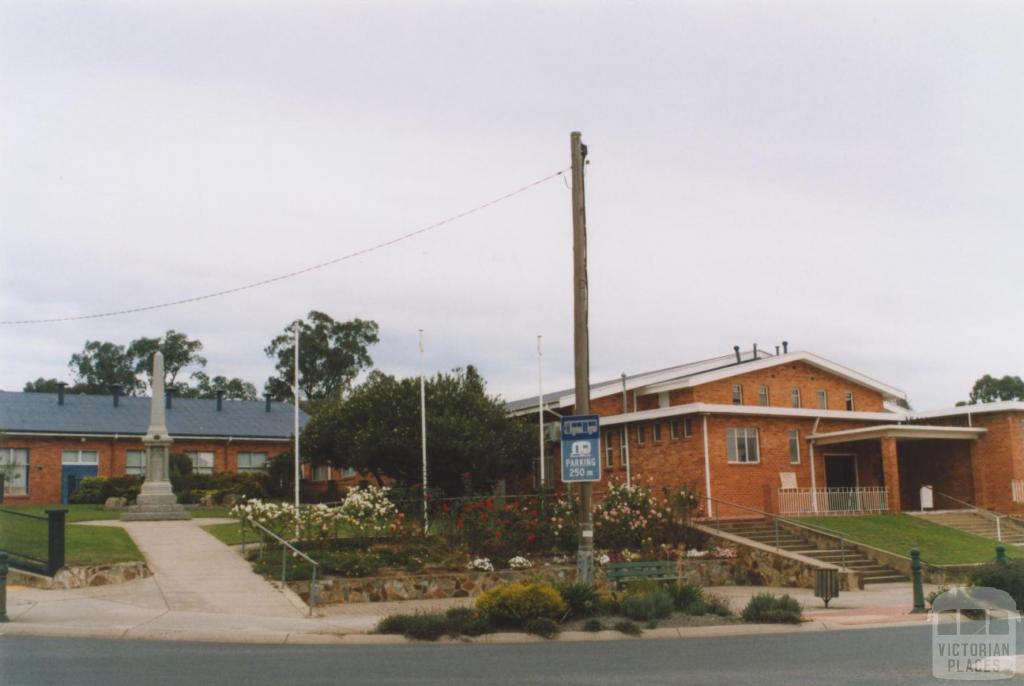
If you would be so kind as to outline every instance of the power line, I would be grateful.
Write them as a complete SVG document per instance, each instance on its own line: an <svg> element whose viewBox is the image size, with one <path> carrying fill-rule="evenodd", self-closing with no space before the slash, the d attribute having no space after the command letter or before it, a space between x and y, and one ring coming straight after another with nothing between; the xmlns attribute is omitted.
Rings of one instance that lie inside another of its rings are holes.
<svg viewBox="0 0 1024 686"><path fill-rule="evenodd" d="M328 267L338 263L371 253L434 230L500 203L555 178L564 175L569 169L567 168L546 176L489 201L429 225L357 251L301 269L243 285L202 295L174 300L157 304L91 314L38 319L18 320L0 320L0 325L42 324L112 317L165 308L207 300L248 290L275 283Z"/></svg>

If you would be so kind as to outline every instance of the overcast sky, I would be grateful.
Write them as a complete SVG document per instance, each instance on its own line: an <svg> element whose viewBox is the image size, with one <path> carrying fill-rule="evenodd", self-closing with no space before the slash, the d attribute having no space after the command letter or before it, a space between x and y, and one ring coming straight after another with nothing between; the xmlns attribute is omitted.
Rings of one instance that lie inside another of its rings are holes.
<svg viewBox="0 0 1024 686"><path fill-rule="evenodd" d="M569 131L581 130L591 153L587 181L590 255L592 377L595 381L730 352L733 344L773 346L783 339L905 390L917 410L953 405L982 373L1021 374L1024 195L1024 8L1018 3L609 3L510 3L4 2L0 8L0 320L80 315L203 294L307 266L419 228L568 166ZM66 361L88 339L125 342L174 328L204 341L209 373L241 376L261 386L273 368L262 349L288 322L310 310L379 321L382 341L371 352L379 369L405 375L417 370L417 329L425 328L429 371L476 363L495 391L510 399L536 392L536 334L544 334L546 389L572 386L570 192L559 178L428 235L309 275L237 295L137 315L56 324L0 327L0 389L17 390L36 376L70 378Z"/></svg>

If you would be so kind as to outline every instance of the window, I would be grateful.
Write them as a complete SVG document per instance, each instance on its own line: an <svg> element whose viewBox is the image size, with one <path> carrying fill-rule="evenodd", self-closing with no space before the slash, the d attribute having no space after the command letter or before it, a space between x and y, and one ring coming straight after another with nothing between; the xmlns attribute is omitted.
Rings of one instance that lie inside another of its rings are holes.
<svg viewBox="0 0 1024 686"><path fill-rule="evenodd" d="M828 406L827 401L827 390L820 390L817 392L818 408L821 409L827 409Z"/></svg>
<svg viewBox="0 0 1024 686"><path fill-rule="evenodd" d="M249 471L256 471L265 470L267 463L267 453L260 453L242 452L238 454L238 472Z"/></svg>
<svg viewBox="0 0 1024 686"><path fill-rule="evenodd" d="M342 470L342 477L353 477L357 475L357 469L349 467ZM552 457L550 451L546 451L546 455L548 470L545 475L550 475L552 472Z"/></svg>
<svg viewBox="0 0 1024 686"><path fill-rule="evenodd" d="M790 463L795 465L800 463L800 434L799 430L789 430L789 447Z"/></svg>
<svg viewBox="0 0 1024 686"><path fill-rule="evenodd" d="M313 468L312 481L329 481L330 475L329 467L325 465L315 465Z"/></svg>
<svg viewBox="0 0 1024 686"><path fill-rule="evenodd" d="M661 425L658 421L652 424L652 442L657 443L661 441Z"/></svg>
<svg viewBox="0 0 1024 686"><path fill-rule="evenodd" d="M848 391L845 394L845 407L847 411L854 411L854 396L852 392Z"/></svg>
<svg viewBox="0 0 1024 686"><path fill-rule="evenodd" d="M214 470L214 452L188 452L187 455L192 463L193 472L200 474L212 474Z"/></svg>
<svg viewBox="0 0 1024 686"><path fill-rule="evenodd" d="M614 463L614 454L613 435L611 431L606 431L604 435L605 466L609 468L613 467Z"/></svg>
<svg viewBox="0 0 1024 686"><path fill-rule="evenodd" d="M621 435L620 463L623 467L626 465L629 459L628 432L626 428L623 427Z"/></svg>
<svg viewBox="0 0 1024 686"><path fill-rule="evenodd" d="M769 388L765 385L761 385L759 389L759 405L764 406L769 406Z"/></svg>
<svg viewBox="0 0 1024 686"><path fill-rule="evenodd" d="M799 388L794 388L791 392L791 403L793 408L801 408L801 393Z"/></svg>
<svg viewBox="0 0 1024 686"><path fill-rule="evenodd" d="M98 452L86 450L64 450L62 453L62 464L67 465L74 465L78 464L89 465L98 465Z"/></svg>
<svg viewBox="0 0 1024 686"><path fill-rule="evenodd" d="M727 432L727 455L729 463L759 463L758 429L753 428L729 428Z"/></svg>
<svg viewBox="0 0 1024 686"><path fill-rule="evenodd" d="M146 468L146 452L143 450L128 450L126 453L126 475L132 475L145 476Z"/></svg>
<svg viewBox="0 0 1024 686"><path fill-rule="evenodd" d="M641 424L636 427L636 438L638 446L643 446L645 442L645 426Z"/></svg>
<svg viewBox="0 0 1024 686"><path fill-rule="evenodd" d="M693 421L692 417L687 417L683 419L683 434L684 438L690 438L693 433Z"/></svg>
<svg viewBox="0 0 1024 686"><path fill-rule="evenodd" d="M738 384L734 384L732 387L732 404L737 405L741 405L743 402L742 385Z"/></svg>
<svg viewBox="0 0 1024 686"><path fill-rule="evenodd" d="M679 419L675 419L670 422L670 439L675 440L679 439L682 431L682 420Z"/></svg>
<svg viewBox="0 0 1024 686"><path fill-rule="evenodd" d="M29 454L28 449L0 448L0 472L4 477L4 496L21 496L28 495L29 465Z"/></svg>

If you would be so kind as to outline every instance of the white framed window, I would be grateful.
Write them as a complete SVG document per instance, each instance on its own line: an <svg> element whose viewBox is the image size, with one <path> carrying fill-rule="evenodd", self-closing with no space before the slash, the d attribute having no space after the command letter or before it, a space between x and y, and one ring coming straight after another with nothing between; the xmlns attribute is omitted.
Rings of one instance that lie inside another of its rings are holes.
<svg viewBox="0 0 1024 686"><path fill-rule="evenodd" d="M620 438L620 463L623 467L626 465L629 458L628 431L625 427L623 427Z"/></svg>
<svg viewBox="0 0 1024 686"><path fill-rule="evenodd" d="M800 434L799 430L790 430L788 434L790 463L795 465L800 464L801 459L800 450Z"/></svg>
<svg viewBox="0 0 1024 686"><path fill-rule="evenodd" d="M661 442L661 426L660 422L654 422L652 425L652 442L657 443Z"/></svg>
<svg viewBox="0 0 1024 686"><path fill-rule="evenodd" d="M98 465L98 451L90 450L62 450L62 464L67 465Z"/></svg>
<svg viewBox="0 0 1024 686"><path fill-rule="evenodd" d="M767 385L761 385L759 389L758 401L760 406L769 406L769 390Z"/></svg>
<svg viewBox="0 0 1024 686"><path fill-rule="evenodd" d="M611 469L614 465L614 454L613 433L610 431L605 431L604 436L605 466Z"/></svg>
<svg viewBox="0 0 1024 686"><path fill-rule="evenodd" d="M145 476L146 454L145 450L128 450L126 453L126 466L125 471L127 475Z"/></svg>
<svg viewBox="0 0 1024 686"><path fill-rule="evenodd" d="M733 384L732 389L732 404L737 405L741 405L743 402L743 390L741 384Z"/></svg>
<svg viewBox="0 0 1024 686"><path fill-rule="evenodd" d="M845 409L848 411L854 411L854 393L848 390L845 394Z"/></svg>
<svg viewBox="0 0 1024 686"><path fill-rule="evenodd" d="M238 455L238 471L240 472L265 470L267 464L267 454L260 452L240 452Z"/></svg>
<svg viewBox="0 0 1024 686"><path fill-rule="evenodd" d="M743 464L748 463L759 463L759 453L758 430L754 428L728 428L727 433L727 458L729 463Z"/></svg>
<svg viewBox="0 0 1024 686"><path fill-rule="evenodd" d="M321 482L329 480L330 476L330 471L328 465L314 465L313 469L312 478L313 481Z"/></svg>
<svg viewBox="0 0 1024 686"><path fill-rule="evenodd" d="M3 490L5 496L23 496L28 495L29 475L29 449L9 448L0 448L0 473L4 478L4 485Z"/></svg>
<svg viewBox="0 0 1024 686"><path fill-rule="evenodd" d="M212 474L214 470L214 452L201 451L199 452L187 452L186 454L192 462L193 473L201 474Z"/></svg>
<svg viewBox="0 0 1024 686"><path fill-rule="evenodd" d="M682 431L682 419L675 419L670 422L670 440L677 440L680 438Z"/></svg>
<svg viewBox="0 0 1024 686"><path fill-rule="evenodd" d="M645 443L645 427L642 423L636 426L636 441L638 446L643 446Z"/></svg>
<svg viewBox="0 0 1024 686"><path fill-rule="evenodd" d="M801 408L801 392L799 388L794 388L791 392L791 404L793 408Z"/></svg>
<svg viewBox="0 0 1024 686"><path fill-rule="evenodd" d="M342 477L353 477L357 475L357 469L349 467L342 470ZM552 456L551 451L546 451L546 455L548 462L548 470L545 474L551 474Z"/></svg>
<svg viewBox="0 0 1024 686"><path fill-rule="evenodd" d="M828 409L827 391L823 389L817 391L818 409Z"/></svg>

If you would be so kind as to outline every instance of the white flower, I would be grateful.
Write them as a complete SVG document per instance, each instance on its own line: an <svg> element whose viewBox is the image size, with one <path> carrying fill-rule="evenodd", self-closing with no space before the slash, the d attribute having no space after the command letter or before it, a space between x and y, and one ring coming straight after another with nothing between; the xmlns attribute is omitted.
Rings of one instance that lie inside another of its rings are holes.
<svg viewBox="0 0 1024 686"><path fill-rule="evenodd" d="M487 558L476 558L468 563L467 567L469 570L480 571L494 571L493 563Z"/></svg>
<svg viewBox="0 0 1024 686"><path fill-rule="evenodd" d="M515 556L508 561L509 568L514 570L531 568L534 565L529 560L521 556Z"/></svg>

